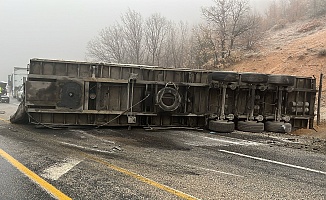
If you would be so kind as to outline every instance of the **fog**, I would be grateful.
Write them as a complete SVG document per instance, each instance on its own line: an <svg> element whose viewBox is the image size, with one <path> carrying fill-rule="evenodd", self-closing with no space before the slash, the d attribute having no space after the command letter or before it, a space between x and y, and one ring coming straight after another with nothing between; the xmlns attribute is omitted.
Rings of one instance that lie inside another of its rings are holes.
<svg viewBox="0 0 326 200"><path fill-rule="evenodd" d="M13 66L26 67L31 58L63 59L84 61L87 43L98 34L101 29L114 23L120 19L121 14L125 13L129 8L141 13L144 18L154 13L160 13L168 19L178 22L179 20L186 21L191 25L198 23L202 20L201 11L201 7L213 5L213 0L116 0L30 0L0 0L0 72L0 81L7 81L7 76L13 72ZM264 6L263 1L255 0Z"/></svg>

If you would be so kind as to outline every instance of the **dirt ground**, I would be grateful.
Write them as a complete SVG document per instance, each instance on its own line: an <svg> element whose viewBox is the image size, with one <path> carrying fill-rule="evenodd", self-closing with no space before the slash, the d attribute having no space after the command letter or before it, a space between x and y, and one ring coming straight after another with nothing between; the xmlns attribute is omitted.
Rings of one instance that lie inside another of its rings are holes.
<svg viewBox="0 0 326 200"><path fill-rule="evenodd" d="M291 134L303 136L313 137L322 139L326 140L326 123L324 122L322 122L319 126L315 124L314 125L314 129L300 129L292 132Z"/></svg>

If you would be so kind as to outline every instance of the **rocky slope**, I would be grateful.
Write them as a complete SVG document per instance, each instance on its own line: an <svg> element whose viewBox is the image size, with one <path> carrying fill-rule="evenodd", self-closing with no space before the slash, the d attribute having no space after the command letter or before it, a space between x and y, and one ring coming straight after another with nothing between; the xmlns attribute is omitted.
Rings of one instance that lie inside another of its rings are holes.
<svg viewBox="0 0 326 200"><path fill-rule="evenodd" d="M325 66L326 68L326 17L308 21L298 22L294 24L288 25L281 29L276 30L274 29L267 32L264 38L260 43L256 51L245 55L245 59L230 68L231 70L240 72L245 71L250 71L264 73L283 74L287 74L301 76L312 76L319 77L320 73L326 73Z"/></svg>

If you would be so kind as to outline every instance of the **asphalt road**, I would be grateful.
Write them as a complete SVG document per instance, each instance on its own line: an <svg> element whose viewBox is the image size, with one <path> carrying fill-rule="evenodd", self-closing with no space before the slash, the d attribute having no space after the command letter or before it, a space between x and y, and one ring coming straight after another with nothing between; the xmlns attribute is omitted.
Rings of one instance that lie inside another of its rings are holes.
<svg viewBox="0 0 326 200"><path fill-rule="evenodd" d="M42 199L54 199L54 198L50 196L47 192L43 190L37 185L33 182L27 177L18 170L8 163L8 161L3 158L0 158L0 197L1 199L14 200L21 199L19 200Z"/></svg>
<svg viewBox="0 0 326 200"><path fill-rule="evenodd" d="M3 156L0 156L0 177L1 188L0 199L50 199L58 195L57 191L73 199L326 199L326 155L322 149L311 148L298 138L288 135L266 134L253 134L238 132L231 134L217 134L206 131L184 130L169 130L147 131L140 129L81 129L63 129L59 130L45 129L37 129L32 125L21 125L11 124L7 121L9 114L16 108L14 104L0 104L0 110L5 110L6 114L0 115L0 149L14 158L46 183L40 183L27 176L25 171L20 171ZM46 182L55 188L48 188Z"/></svg>

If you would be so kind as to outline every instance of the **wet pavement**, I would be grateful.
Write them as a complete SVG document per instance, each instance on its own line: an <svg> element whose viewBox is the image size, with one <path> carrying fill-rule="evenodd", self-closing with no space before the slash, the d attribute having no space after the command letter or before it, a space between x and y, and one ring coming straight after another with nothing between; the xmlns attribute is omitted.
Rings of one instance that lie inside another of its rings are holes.
<svg viewBox="0 0 326 200"><path fill-rule="evenodd" d="M59 130L45 129L37 129L32 125L21 125L11 124L3 118L0 122L0 147L32 171L66 195L74 199L325 199L326 193L326 155L322 148L316 149L310 147L308 141L298 136L274 134L270 133L256 134L237 132L230 134L219 134L207 131L176 130L147 131L140 128L128 130L124 128L96 129L63 129ZM14 184L10 193L1 193L0 199L15 199L26 196L30 199L46 199L52 196L40 186L32 181L6 161L3 157L0 157L1 171L1 180ZM4 106L0 105L0 110L5 109L7 113L11 113L11 105ZM10 191L10 185L1 185L1 191ZM16 186L20 186L25 190L18 191L15 197ZM309 148L301 147L304 143ZM320 140L321 145L325 140Z"/></svg>
<svg viewBox="0 0 326 200"><path fill-rule="evenodd" d="M0 195L1 199L14 200L21 199L19 200L44 199L55 199L45 191L17 169L9 163L4 158L0 157Z"/></svg>

